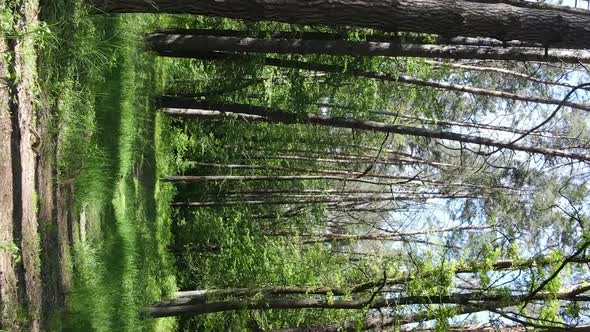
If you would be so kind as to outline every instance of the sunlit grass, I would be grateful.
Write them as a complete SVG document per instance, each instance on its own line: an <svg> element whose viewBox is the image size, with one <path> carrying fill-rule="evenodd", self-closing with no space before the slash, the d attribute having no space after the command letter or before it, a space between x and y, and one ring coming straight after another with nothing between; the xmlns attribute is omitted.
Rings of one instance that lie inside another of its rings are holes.
<svg viewBox="0 0 590 332"><path fill-rule="evenodd" d="M156 164L157 147L155 113L150 102L156 87L154 80L154 59L142 48L142 34L151 22L149 17L112 17L90 16L81 1L51 1L45 8L45 17L57 43L46 47L42 55L44 60L41 71L46 83L42 87L53 100L57 118L58 156L58 177L61 184L74 186L73 216L86 215L86 241L76 241L72 252L73 286L66 299L66 309L55 313L59 318L51 317L52 330L87 331L169 331L174 329L174 319L150 320L141 316L141 308L175 291L175 280L171 262L166 250L170 237L168 224L170 219L169 204L174 194L171 187L159 188ZM161 163L157 167L167 167Z"/></svg>

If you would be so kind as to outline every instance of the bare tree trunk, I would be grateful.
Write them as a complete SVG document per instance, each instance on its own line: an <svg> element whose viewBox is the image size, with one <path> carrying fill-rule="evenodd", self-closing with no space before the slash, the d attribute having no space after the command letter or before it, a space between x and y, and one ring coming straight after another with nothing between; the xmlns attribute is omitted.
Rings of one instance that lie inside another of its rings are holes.
<svg viewBox="0 0 590 332"><path fill-rule="evenodd" d="M456 182L447 182L434 180L424 179L417 176L410 177L400 176L398 182L382 182L359 178L346 176L324 175L298 175L294 176L288 175L215 175L178 175L176 176L167 176L161 179L167 182L183 182L187 183L196 182L219 181L301 181L314 180L337 181L360 183L364 183L379 186L383 186L408 185L412 183L422 184L427 182L429 185L447 188L461 187L470 188L474 188L483 190L490 189L499 189L515 191L519 191L521 189L505 186L497 185L493 186Z"/></svg>
<svg viewBox="0 0 590 332"><path fill-rule="evenodd" d="M416 121L428 124L447 126L454 126L468 128L480 129L506 132L516 134L524 134L528 131L509 127L488 125L484 124L460 122L443 120L439 120L413 116L409 116L395 112L381 111L371 111L371 113L390 116L405 119ZM580 139L576 137L566 136L557 136L544 134L535 132L536 133L530 133L529 136L551 139L576 140Z"/></svg>
<svg viewBox="0 0 590 332"><path fill-rule="evenodd" d="M387 192L375 190L350 190L340 191L336 190L316 191L303 190L299 192L293 191L290 193L272 193L268 192L246 193L239 191L233 191L217 193L212 195L208 195L211 199L231 201L248 200L291 199L301 199L336 198L342 199L360 197L365 197L368 201L373 198L382 198L388 195L391 197L402 197L413 198L417 200L432 199L430 198L449 199L463 198L478 199L482 197L480 196L466 192L446 193L433 190L428 192L418 192L414 191L402 190Z"/></svg>
<svg viewBox="0 0 590 332"><path fill-rule="evenodd" d="M571 89L576 86L571 84L561 82L553 81L548 81L537 78L532 75L523 73L516 71L504 68L481 66L477 66L458 63L450 62L446 62L426 60L426 62L438 68L447 66L453 68L455 68L467 71L475 71L496 73L504 75L508 75L540 84L547 85L553 85L560 86ZM590 90L589 86L581 89L586 90Z"/></svg>
<svg viewBox="0 0 590 332"><path fill-rule="evenodd" d="M277 287L247 288L206 289L200 290L182 291L175 293L175 299L171 300L157 302L152 306L172 306L199 303L205 303L216 299L233 298L260 296L283 295L301 295L310 294L325 295L329 294L338 295L345 295L349 291L346 289L323 287L306 287L284 286L278 286Z"/></svg>
<svg viewBox="0 0 590 332"><path fill-rule="evenodd" d="M261 310L270 309L275 310L311 308L322 309L341 309L346 310L370 308L368 309L393 308L400 306L422 304L460 304L471 303L486 307L495 308L499 306L515 305L525 300L542 300L553 299L581 302L590 300L590 296L580 295L580 288L556 293L539 293L529 299L527 294L514 295L498 294L465 293L436 296L408 296L398 298L394 301L379 296L371 301L367 299L345 300L332 300L316 298L265 298L258 300L249 300L241 299L216 302L175 305L153 306L144 309L144 313L152 317L166 317L184 315L194 315L246 309L254 309ZM589 285L582 289L590 289Z"/></svg>
<svg viewBox="0 0 590 332"><path fill-rule="evenodd" d="M233 116L237 116L254 121L285 124L312 124L336 128L347 128L378 132L384 132L446 140L479 145L543 155L550 157L561 157L584 161L590 161L590 156L580 153L563 150L509 143L483 137L431 129L383 123L379 122L358 120L350 118L338 118L320 115L300 114L290 113L280 110L273 110L262 107L240 104L233 104L215 105L205 102L189 98L175 97L164 97L161 101L162 111L169 115L181 118L229 118Z"/></svg>
<svg viewBox="0 0 590 332"><path fill-rule="evenodd" d="M268 20L307 25L350 26L379 29L385 31L401 31L436 34L443 36L486 37L509 41L516 40L570 48L590 48L590 37L586 28L590 25L590 15L579 10L552 8L532 8L519 5L453 0L418 0L360 1L356 0L303 2L296 0L284 0L279 2L268 0L254 0L250 1L234 0L217 1L213 0L186 1L182 0L158 0L150 1L138 0L116 1L94 0L95 6L106 12L176 13L218 16L257 21Z"/></svg>
<svg viewBox="0 0 590 332"><path fill-rule="evenodd" d="M161 56L185 58L202 58L218 60L232 57L229 55L225 56L221 53L212 51L290 54L319 54L365 56L409 57L451 59L459 60L466 59L550 62L575 64L582 63L590 63L590 52L583 50L575 50L553 49L548 51L538 48L526 48L508 47L510 48L452 45L406 44L383 42L362 42L338 40L325 40L277 39L267 40L252 38L203 36L197 35L177 35L160 33L147 35L147 47Z"/></svg>
<svg viewBox="0 0 590 332"><path fill-rule="evenodd" d="M344 67L336 65L306 62L294 60L286 60L271 58L266 58L265 64L277 67L334 73L348 73L360 77L407 84L428 87L445 90L484 96L542 104L557 105L562 104L573 108L590 111L590 106L572 102L564 102L560 99L556 99L515 94L503 91L491 90L455 84L420 79L403 75L392 75L384 73L358 70L348 70Z"/></svg>
<svg viewBox="0 0 590 332"><path fill-rule="evenodd" d="M303 234L299 236L307 239L301 242L305 244L310 244L330 242L355 241L404 241L406 237L410 237L420 235L426 235L449 232L462 231L470 232L473 231L479 231L492 228L489 226L465 226L461 227L454 227L435 229L430 229L411 232L405 232L401 233L395 232L383 232L363 235L349 234L325 234L323 235Z"/></svg>
<svg viewBox="0 0 590 332"><path fill-rule="evenodd" d="M226 191L218 193L219 196L232 196L255 195L286 195L293 194L297 195L301 194L328 195L354 195L377 194L387 194L391 192L388 190L367 190L363 189L355 190L321 189L257 189L253 190Z"/></svg>
<svg viewBox="0 0 590 332"><path fill-rule="evenodd" d="M301 327L279 329L271 330L271 332L359 332L358 321L354 321L346 322L341 325L324 325ZM385 331L384 328L411 323L409 320L404 321L386 316L382 318L374 317L368 319L364 322L364 326L360 327L360 331ZM474 326L452 326L445 331L450 332L526 332L526 328L518 326L498 327ZM436 331L435 328L426 328L413 327L409 328L401 328L400 331L405 332L417 332ZM460 311L457 315L477 312L478 310L474 308L472 310ZM432 317L425 315L419 320L427 320ZM572 328L576 331L585 331L578 328ZM562 331L560 328L555 331ZM419 322L417 320L413 322Z"/></svg>
<svg viewBox="0 0 590 332"><path fill-rule="evenodd" d="M527 269L536 266L546 266L560 262L560 260L550 256L539 256L524 260L512 260L508 259L504 260L498 260L492 264L491 269L495 271ZM456 266L455 272L456 274L467 273L477 273L477 272L487 268L486 263L470 262ZM375 287L379 287L383 282L383 280L375 280L356 285L352 290L357 291L373 289ZM392 285L401 284L407 282L413 276L405 275L401 277L388 279L386 282L387 285ZM575 260L569 262L573 264L585 264L590 263L590 257L576 257ZM427 278L433 275L422 275L421 278Z"/></svg>
<svg viewBox="0 0 590 332"><path fill-rule="evenodd" d="M387 316L382 318L374 317L366 319L363 326L361 327L361 331L381 331L385 328L389 327L434 319L432 315L425 314L417 316L415 320L409 319L400 319L400 317L391 317ZM356 320L351 320L343 324L310 326L279 329L272 330L271 332L359 332L359 327ZM445 331L452 332L524 332L529 331L524 326L518 325L495 327L476 325L474 326L451 326ZM590 325L582 325L578 326L565 328L548 326L541 330L547 332L560 332L565 331L586 332L590 332ZM431 332L436 331L436 327L425 327L421 328L413 326L399 329L402 332ZM467 308L460 310L463 307L457 307L457 315L463 314L474 313L480 311L485 311L475 308Z"/></svg>
<svg viewBox="0 0 590 332"><path fill-rule="evenodd" d="M417 312L419 313L399 314L387 314L382 317L369 317L365 319L362 326L359 325L357 320L351 320L347 321L342 324L323 325L289 328L271 330L271 332L358 332L360 327L361 331L385 331L394 326L399 326L412 323L416 323L434 319L436 318L436 313L430 312ZM475 313L484 310L471 307L458 306L455 307L456 315Z"/></svg>
<svg viewBox="0 0 590 332"><path fill-rule="evenodd" d="M318 175L298 175L294 176L288 175L284 176L276 175L247 175L239 176L233 175L203 176L196 175L194 176L167 176L163 178L163 181L174 182L193 182L216 181L295 181L318 180L330 180L350 182L357 182L378 185L394 185L402 183L406 183L410 180L415 181L421 181L419 178L399 177L404 179L398 183L394 182L390 183L385 183L359 178L344 176Z"/></svg>
<svg viewBox="0 0 590 332"><path fill-rule="evenodd" d="M448 167L459 167L461 166L448 163L439 162L416 158L396 151L371 147L362 147L377 152L381 150L389 154L393 154L396 156L385 156L378 158L375 156L357 156L336 154L331 156L331 158L317 157L311 154L318 154L325 155L329 152L312 152L308 155L304 156L298 155L286 155L282 154L274 155L270 154L248 155L247 158L251 160L283 160L307 162L350 165L353 164L391 165L429 165L437 168ZM286 150L278 150L278 152L293 152L287 148ZM254 151L262 151L264 150L251 149Z"/></svg>
<svg viewBox="0 0 590 332"><path fill-rule="evenodd" d="M250 297L258 294L263 295L279 295L310 294L325 295L329 294L338 295L343 295L351 293L367 292L374 288L384 284L386 286L393 286L405 283L413 277L409 276L403 276L396 278L392 278L385 280L376 280L359 284L349 288L313 287L280 286L274 287L252 288L235 288L202 290L180 291L175 294L175 299L156 303L152 306L159 306L182 305L192 303L204 303L211 300L227 297L235 298L242 297ZM522 261L508 260L498 260L492 264L491 269L495 271L523 269L527 269L534 266L547 266L559 261L554 257L548 256L541 256ZM464 264L456 268L455 273L476 273L485 263L472 262ZM570 263L581 264L590 262L590 257L578 257Z"/></svg>
<svg viewBox="0 0 590 332"><path fill-rule="evenodd" d="M389 196L369 197L334 197L306 199L286 199L282 197L279 199L269 199L265 198L255 199L245 199L230 201L223 200L215 201L198 201L174 202L171 206L178 207L189 207L193 208L206 207L218 207L248 205L252 206L269 205L303 205L326 204L336 204L336 205L352 203L356 205L385 202L410 201L424 201L430 199L453 199L476 198L472 195L449 195L445 196L439 195L421 195L399 196L387 195ZM329 240L325 241L312 241L315 242L331 242ZM366 239L371 238L368 235ZM377 237L372 240L377 240ZM338 240L332 240L335 242Z"/></svg>
<svg viewBox="0 0 590 332"><path fill-rule="evenodd" d="M241 37L281 39L329 40L348 40L349 35L345 32L287 31L255 31L235 30L213 29L163 29L155 31L155 33L186 35L203 35L229 37ZM433 43L433 38L435 44L463 45L476 46L513 47L535 47L544 48L544 45L537 43L525 43L517 41L501 41L497 39L489 38L458 37L448 38L425 34L405 34L401 35L397 33L395 34L373 34L362 36L366 41L414 44L429 44Z"/></svg>
<svg viewBox="0 0 590 332"><path fill-rule="evenodd" d="M193 162L190 164L197 166L231 169L259 170L278 171L285 171L291 173L298 173L318 174L339 175L358 178L362 177L369 178L374 178L394 180L412 180L414 177L379 174L360 172L350 170L336 169L332 170L326 169L312 169L292 166L288 167L264 165L252 165L230 164L203 163L201 162ZM365 163L371 164L374 160L367 158L365 159L356 160ZM424 179L418 179L422 182L430 183L430 180Z"/></svg>
<svg viewBox="0 0 590 332"><path fill-rule="evenodd" d="M356 164L394 165L404 165L416 163L417 164L426 164L436 166L455 166L450 164L432 162L398 158L382 158L385 160L379 160L375 161L374 159L366 158L348 158L350 159L342 158L333 159L310 156L288 155L284 155L265 155L247 156L252 160L282 160L297 161L321 163L341 164L345 165Z"/></svg>
<svg viewBox="0 0 590 332"><path fill-rule="evenodd" d="M563 100L515 94L503 91L491 90L430 80L420 79L403 75L392 75L378 72L357 70L347 70L344 66L308 62L293 60L285 60L273 58L265 58L265 64L277 67L332 73L348 73L360 77L433 88L485 96L543 104L556 105L561 105ZM292 43L291 48L280 47L281 40L270 40L249 38L246 42L244 38L191 35L152 34L148 38L151 48L157 50L181 50L189 53L191 49L208 52L224 51L231 52L282 53L308 54L303 43ZM564 106L590 111L590 106L572 102L564 102ZM344 51L357 49L364 42L357 42L357 46L351 43L347 49L340 49ZM305 41L309 43L315 43L314 50L320 47L327 41ZM338 49L330 47L324 47L325 51L333 52ZM376 52L373 48L369 52Z"/></svg>

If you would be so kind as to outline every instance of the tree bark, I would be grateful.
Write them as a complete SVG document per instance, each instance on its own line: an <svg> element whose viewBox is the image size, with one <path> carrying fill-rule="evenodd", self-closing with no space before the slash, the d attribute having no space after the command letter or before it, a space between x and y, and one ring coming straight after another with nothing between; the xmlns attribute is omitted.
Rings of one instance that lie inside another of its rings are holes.
<svg viewBox="0 0 590 332"><path fill-rule="evenodd" d="M493 263L490 270L496 271L526 269L536 266L540 266L544 267L554 263L558 263L560 262L553 257L549 256L540 256L522 260L510 260L512 259L499 260ZM485 268L485 263L473 262L458 265L455 271L456 274L467 273L476 273ZM383 280L375 280L356 285L353 289L353 292L357 292L363 290L370 290L383 284ZM385 285L392 285L401 284L406 282L413 277L408 275L404 275L400 277L388 279ZM590 263L590 257L576 257L575 260L569 261L573 264L585 264ZM428 278L430 275L422 275L421 278Z"/></svg>
<svg viewBox="0 0 590 332"><path fill-rule="evenodd" d="M329 294L336 295L345 295L351 293L367 292L374 288L385 284L385 286L395 286L406 282L413 277L406 275L398 278L392 278L385 280L376 280L359 284L350 288L316 287L281 286L271 287L249 288L235 288L182 291L175 293L175 299L158 302L152 306L160 306L183 305L194 303L204 303L213 299L228 297L251 297L258 294L265 295L298 295L310 294L325 295ZM548 256L542 256L520 261L512 260L499 260L492 264L492 270L498 271L514 269L524 269L536 266L546 266L556 262L555 258ZM474 273L481 269L482 264L475 262L464 264L456 269L455 273ZM590 257L579 257L570 263L582 264L590 262Z"/></svg>
<svg viewBox="0 0 590 332"><path fill-rule="evenodd" d="M454 126L466 128L481 129L486 130L499 131L516 134L520 134L520 135L528 133L527 130L512 128L514 127L496 126L483 124L451 121L441 120L412 116L408 116L400 113L384 111L372 111L370 113L390 116L398 118L411 120L421 122L427 124L446 126ZM528 136L551 139L574 140L580 141L579 137L567 136L556 136L536 132L528 134L530 135Z"/></svg>
<svg viewBox="0 0 590 332"><path fill-rule="evenodd" d="M223 29L163 29L155 31L155 33L190 35L201 35L231 37L242 37L284 39L327 40L349 40L349 35L345 32L331 32L287 31L255 31ZM438 45L444 44L453 45L487 46L504 47L536 47L543 48L543 44L533 43L526 43L515 41L511 41L503 42L499 40L491 38L482 38L462 37L446 38L438 36L423 34L418 35L414 34L370 34L362 36L363 40L373 42L383 42L413 44L427 44L434 43Z"/></svg>
<svg viewBox="0 0 590 332"><path fill-rule="evenodd" d="M258 155L248 155L247 158L251 160L287 160L307 162L350 165L355 164L393 165L411 165L416 164L433 166L437 168L450 167L459 167L459 165L426 160L413 157L392 150L382 149L371 147L363 147L364 149L368 149L377 152L381 150L390 154L396 155L379 158L376 156L353 156L336 154L329 156L332 158L324 158L311 155L285 155L281 154L277 155L266 155L262 154ZM328 154L328 152L313 152L311 153L324 155ZM278 150L278 152L291 152L292 150ZM265 151L263 150L250 149L253 151ZM399 154L405 157L398 157Z"/></svg>
<svg viewBox="0 0 590 332"><path fill-rule="evenodd" d="M333 159L310 156L288 155L259 155L255 156L247 156L253 160L287 160L308 162L325 163L350 165L351 164L364 164L387 165L396 165L419 164L425 164L438 167L451 167L456 165L445 163L430 162L424 160L401 158L382 158L385 160L376 160L369 158L348 158L350 159L343 158Z"/></svg>
<svg viewBox="0 0 590 332"><path fill-rule="evenodd" d="M464 93L542 104L557 105L562 104L573 108L590 111L590 106L568 101L564 102L560 99L556 99L523 95L502 91L486 89L417 78L404 75L393 75L374 71L348 70L344 66L271 58L265 58L265 64L271 66L329 73L347 73L355 76L392 82L433 88ZM192 50L200 52L216 52L220 51L229 52L280 53L287 53L308 54L303 43L292 43L292 47L282 49L277 41L251 38L227 37L192 35L153 34L148 37L151 49L155 50L160 54L170 55L175 51L188 52ZM306 43L315 43L321 47L326 41L306 41ZM325 52L333 53L336 49L332 47L324 47ZM367 43L357 42L358 46ZM350 49L356 49L353 44Z"/></svg>
<svg viewBox="0 0 590 332"><path fill-rule="evenodd" d="M384 328L411 323L408 321L401 321L395 318L386 317L382 318L373 317L366 320L360 330L356 321L345 322L343 325L324 325L301 327L288 328L271 330L271 332L343 332L374 331L383 331ZM452 326L445 331L450 332L526 332L526 328L517 326L505 327L457 326ZM405 332L435 332L436 328L423 328L413 327L411 328L401 328L400 331ZM457 314L464 314L478 312L477 308L470 311L462 311ZM431 317L426 315L421 319L426 320ZM573 328L577 331L585 331L577 328ZM555 331L562 331L560 328Z"/></svg>
<svg viewBox="0 0 590 332"><path fill-rule="evenodd" d="M434 315L429 315L421 315L414 320L410 319L401 319L398 317L370 318L366 320L360 331L381 331L385 328L393 326L434 319ZM356 319L343 324L296 327L271 330L271 332L359 332ZM477 325L473 326L451 326L445 331L452 332L524 332L529 331L523 326L518 325L499 327L482 326ZM548 326L541 330L547 332L561 332L565 331L586 332L590 332L590 325L582 325L578 326L565 328ZM434 327L430 328L426 327L422 328L412 327L402 328L399 331L406 332L432 332L437 330ZM465 308L467 309L457 311L457 315L485 311L474 308Z"/></svg>
<svg viewBox="0 0 590 332"><path fill-rule="evenodd" d="M262 107L240 104L229 104L215 105L210 103L189 98L175 97L162 97L161 102L162 111L169 115L181 118L230 118L235 115L254 121L285 124L310 124L338 128L346 128L369 131L390 133L460 142L543 155L549 157L561 157L584 161L590 161L590 156L585 154L563 150L516 144L512 144L484 137L468 135L452 132L400 125L396 125L379 122L358 120L350 118L340 118L321 115L300 114L290 113L280 110L274 110Z"/></svg>
<svg viewBox="0 0 590 332"><path fill-rule="evenodd" d="M376 185L394 185L409 182L410 178L406 178L399 182L385 183L359 178L344 176L322 175L298 175L294 176L290 175L283 176L277 175L247 175L239 176L233 175L203 176L196 175L194 176L167 176L163 178L163 181L172 182L191 182L214 181L295 181L318 180L329 180L366 183ZM421 181L418 177L413 181Z"/></svg>
<svg viewBox="0 0 590 332"><path fill-rule="evenodd" d="M324 295L328 294L339 295L347 295L348 289L325 287L307 287L285 286L277 286L275 287L246 288L207 289L186 291L180 291L175 294L175 299L157 302L152 306L173 306L207 302L216 299L248 297L256 296L287 295L300 295L311 294Z"/></svg>
<svg viewBox="0 0 590 332"><path fill-rule="evenodd" d="M555 81L542 80L529 74L522 73L517 71L504 68L481 66L470 65L459 63L447 62L433 61L427 60L426 62L438 68L447 66L449 67L467 71L474 71L496 73L516 77L521 79L530 81L536 83L546 85L552 85L561 86L570 89L574 88L576 86L571 84ZM590 91L590 87L585 87L580 90L586 90Z"/></svg>
<svg viewBox="0 0 590 332"><path fill-rule="evenodd" d="M564 102L560 99L556 99L530 96L516 94L503 91L485 89L429 80L425 80L403 75L392 75L385 73L357 70L347 70L342 66L326 64L305 62L293 60L284 60L272 58L266 58L265 64L277 67L290 68L305 70L326 72L333 73L342 73L346 72L355 76L380 80L433 88L477 95L521 101L541 104L558 105L562 104L573 108L590 111L590 106L572 102Z"/></svg>
<svg viewBox="0 0 590 332"><path fill-rule="evenodd" d="M505 3L492 3L455 0L400 0L366 1L350 0L334 1L324 0L309 2L294 0L273 1L269 0L254 0L250 1L234 0L217 1L213 0L186 1L182 0L157 0L151 1L137 0L117 1L95 0L95 5L102 11L113 13L129 12L158 13L174 13L219 16L256 21L269 20L294 24L340 26L351 26L378 29L391 32L400 31L435 34L448 37L462 36L467 37L487 37L507 41L516 40L570 48L590 48L590 16L586 13L564 9L523 7Z"/></svg>
<svg viewBox="0 0 590 332"><path fill-rule="evenodd" d="M390 193L384 192L376 193L376 191L349 191L339 192L335 190L331 193L326 192L324 193L319 192L315 193L269 194L262 193L254 194L240 193L230 194L220 193L207 196L212 200L234 201L249 200L264 200L264 201L277 199L292 200L323 199L327 198L338 199L344 199L364 197L368 202L372 199L378 199L390 197L404 197L410 200L414 200L421 201L429 199L481 199L482 197L478 195L465 192L444 193L435 191L425 192L397 191Z"/></svg>
<svg viewBox="0 0 590 332"><path fill-rule="evenodd" d="M218 207L248 205L252 206L269 205L303 205L326 204L335 204L335 205L352 203L358 205L385 202L412 201L425 201L429 199L451 199L476 198L472 195L443 196L437 195L421 195L399 196L387 195L389 196L369 197L338 197L316 198L297 200L292 198L270 199L261 198L257 199L247 199L228 201L224 200L214 201L198 201L174 202L171 206L176 207L198 208L203 207ZM365 239L370 240L387 240L383 238L367 236L364 238L359 238L359 240ZM331 242L329 239L325 241L311 241L314 242ZM342 241L345 239L335 240L334 238L333 242ZM390 240L394 240L393 236ZM304 243L308 243L306 240Z"/></svg>
<svg viewBox="0 0 590 332"><path fill-rule="evenodd" d="M461 187L481 189L481 190L490 189L490 185L484 185L456 182L449 183L433 180L423 179L419 177L399 177L400 182L382 182L359 178L346 176L324 175L284 175L215 175L179 175L175 176L165 176L161 181L170 182L183 182L188 183L212 181L300 181L315 180L338 181L364 183L379 186L384 186L407 185L414 182L419 184L424 183L435 186L443 187ZM516 191L520 191L518 189L506 186L497 185L492 188Z"/></svg>
<svg viewBox="0 0 590 332"><path fill-rule="evenodd" d="M279 171L285 171L291 173L301 173L339 175L354 177L359 177L363 176L369 178L378 178L395 180L404 179L411 179L412 177L388 175L384 174L377 174L369 173L367 174L360 172L350 170L336 169L332 170L328 169L312 169L292 166L286 167L282 166L260 165L225 164L224 164L193 162L192 165L198 166L218 168L233 169L258 170ZM359 161L360 162L371 164L373 160L366 158ZM421 180L425 182L429 180Z"/></svg>
<svg viewBox="0 0 590 332"><path fill-rule="evenodd" d="M291 60L285 60L273 58L265 58L265 64L270 66L329 73L346 73L360 77L392 82L433 88L464 93L542 104L557 105L562 104L573 108L590 111L590 106L573 102L564 102L560 99L556 99L523 95L502 91L486 89L417 78L404 75L393 75L379 72L358 70L348 70L343 66ZM287 49L281 48L278 41L249 38L190 35L179 35L155 34L149 36L150 47L161 53L173 50L182 50L182 52L189 52L193 50L201 52L216 52L220 51L229 52L280 53L284 50L288 53L307 54L304 44L291 42L292 46ZM312 47L316 49L320 48L326 41L306 41L306 43L315 43L318 47ZM336 50L331 47L324 47L325 51L332 53ZM350 50L356 49L352 43ZM359 46L367 43L357 42Z"/></svg>
<svg viewBox="0 0 590 332"><path fill-rule="evenodd" d="M197 35L160 34L147 35L147 47L161 56L185 58L201 58L219 60L231 57L219 52L212 52L211 50L234 52L270 53L285 54L314 54L370 56L409 57L450 59L460 60L465 59L550 62L575 64L581 63L590 63L590 52L583 50L573 50L557 49L547 50L536 48L506 47L508 48L454 45L407 44L384 42L361 42L337 40L321 40L281 39L265 40L253 38L201 36Z"/></svg>
<svg viewBox="0 0 590 332"><path fill-rule="evenodd" d="M369 317L364 321L360 331L386 331L389 327L421 322L431 320L436 318L436 313L430 312L418 312L420 313L396 314L390 313L385 315L382 317ZM355 320L349 320L342 324L324 325L288 328L272 330L270 332L359 332L358 322ZM456 309L456 315L475 313L484 310L471 307L456 306L455 311ZM414 331L415 327L410 330ZM462 331L466 330L458 330Z"/></svg>
<svg viewBox="0 0 590 332"><path fill-rule="evenodd" d="M152 306L144 309L144 313L152 317L166 317L184 315L196 315L245 309L263 310L268 309L277 310L310 308L323 309L339 309L348 310L370 308L368 309L390 308L400 306L422 304L447 304L474 305L494 308L498 306L516 305L527 298L526 294L506 296L502 294L461 293L448 295L434 296L409 296L397 298L393 300L379 297L371 301L365 299L349 300L331 300L315 298L265 298L258 300L248 300L240 299L215 302L165 306ZM555 294L549 293L539 293L534 296L533 300L555 299L582 302L590 300L590 296L578 295L577 289L573 291L563 291Z"/></svg>
<svg viewBox="0 0 590 332"><path fill-rule="evenodd" d="M309 244L331 242L354 241L403 241L405 237L408 237L420 235L428 235L437 233L441 233L459 231L479 231L491 228L490 226L465 226L463 227L453 227L437 229L431 229L412 232L397 233L397 232L385 232L360 235L352 234L328 234L316 236L317 235L299 235L302 237L308 237L310 238L301 242L305 244Z"/></svg>
<svg viewBox="0 0 590 332"><path fill-rule="evenodd" d="M224 191L217 194L220 196L231 196L254 195L258 195L262 196L267 195L286 195L293 194L297 195L301 194L320 195L350 195L383 194L387 194L391 191L379 190L366 190L362 189L356 190L322 189L256 189L254 190ZM405 193L411 193L406 191Z"/></svg>

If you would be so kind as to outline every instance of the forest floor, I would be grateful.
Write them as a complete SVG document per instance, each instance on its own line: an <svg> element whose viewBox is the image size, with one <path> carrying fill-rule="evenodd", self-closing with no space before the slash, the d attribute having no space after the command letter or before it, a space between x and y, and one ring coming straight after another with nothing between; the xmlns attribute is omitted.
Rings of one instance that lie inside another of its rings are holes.
<svg viewBox="0 0 590 332"><path fill-rule="evenodd" d="M174 320L144 320L140 314L142 307L175 292L174 268L167 253L170 217L169 203L174 195L173 188L159 183L160 174L167 171L167 147L160 139L159 120L153 108L151 95L158 83L153 79L156 67L153 58L143 51L141 29L145 27L145 19L90 16L80 0L44 1L42 7L34 0L0 0L0 331L106 331L173 330Z"/></svg>

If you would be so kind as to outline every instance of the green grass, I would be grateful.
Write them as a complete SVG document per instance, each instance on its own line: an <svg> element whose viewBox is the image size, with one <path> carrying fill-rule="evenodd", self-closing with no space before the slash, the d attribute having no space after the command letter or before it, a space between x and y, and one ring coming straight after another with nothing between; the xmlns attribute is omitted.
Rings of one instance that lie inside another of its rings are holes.
<svg viewBox="0 0 590 332"><path fill-rule="evenodd" d="M141 318L141 308L175 291L174 268L165 249L170 238L169 229L170 218L169 203L175 193L171 187L161 186L157 180L166 168L166 157L156 165L156 156L167 151L168 147L158 140L158 122L151 102L152 94L159 88L155 78L154 58L143 50L141 34L150 26L150 17L129 16L111 17L89 16L80 1L50 1L45 8L44 16L54 38L43 46L41 76L47 83L42 86L56 112L55 128L58 139L58 177L61 184L72 184L74 189L73 216L84 214L86 218L86 241L76 241L72 253L73 288L67 297L65 311L53 314L51 330L84 331L169 331L174 329L174 319L153 320Z"/></svg>

